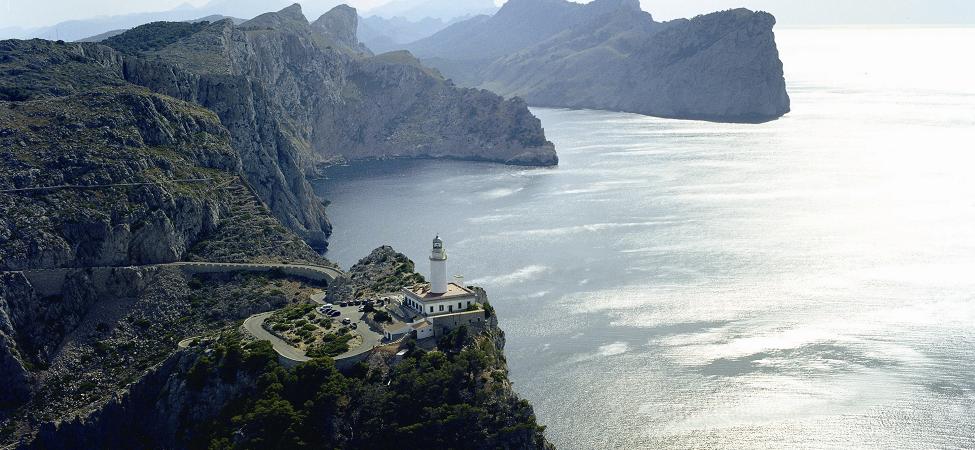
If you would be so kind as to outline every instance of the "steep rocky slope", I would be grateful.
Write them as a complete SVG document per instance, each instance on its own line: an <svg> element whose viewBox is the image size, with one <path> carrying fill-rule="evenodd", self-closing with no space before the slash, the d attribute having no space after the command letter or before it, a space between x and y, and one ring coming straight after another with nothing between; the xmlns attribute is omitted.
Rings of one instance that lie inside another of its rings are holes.
<svg viewBox="0 0 975 450"><path fill-rule="evenodd" d="M513 392L503 354L504 336L494 317L479 331L463 328L439 340L435 351L410 341L375 352L366 363L339 373L327 357L289 369L281 366L269 343L254 341L236 329L242 317L297 302L309 302L310 287L300 280L265 276L229 274L191 277L172 267L119 268L102 277L87 270L74 271L59 298L38 298L20 274L0 274L0 341L16 336L0 355L0 361L15 360L16 365L0 366L7 382L1 385L8 404L0 405L0 445L21 448L279 448L297 445L315 448L392 448L402 441L429 448L549 448L531 406ZM357 286L381 285L388 271L370 269L406 265L411 276L413 263L387 246L363 259ZM177 349L176 343L187 336L201 336L184 342L185 347ZM409 352L405 359L395 355L402 348Z"/></svg>
<svg viewBox="0 0 975 450"><path fill-rule="evenodd" d="M276 222L239 176L241 159L231 146L229 134L212 112L196 106L130 86L109 87L63 96L41 96L30 102L0 102L0 238L0 270L17 270L37 268L107 266L164 263L194 258L227 261L248 261L259 255L320 260L310 248ZM250 239L248 244L217 238L229 228Z"/></svg>
<svg viewBox="0 0 975 450"><path fill-rule="evenodd" d="M451 157L521 164L555 164L554 147L546 141L538 121L521 102L507 101L485 91L455 88L411 58L370 57L362 52L355 37L355 13L351 8L337 7L310 25L297 4L278 12L261 15L237 27L230 21L221 21L148 49L132 49L120 44L131 34L161 34L172 28L167 24L151 24L104 42L123 53L100 58L110 64L115 63L124 79L176 97L196 102L216 111L229 130L243 158L245 174L280 220L314 240L319 229L327 235L329 226L303 175L314 174L318 168L338 160L402 157ZM270 174L265 167L278 167Z"/></svg>
<svg viewBox="0 0 975 450"><path fill-rule="evenodd" d="M392 247L384 246L374 250L366 257L361 259L346 272L344 276L335 280L330 287L327 298L332 303L351 300L355 298L366 298L398 291L402 288L425 282L424 277L415 271L415 265L406 255L396 252Z"/></svg>
<svg viewBox="0 0 975 450"><path fill-rule="evenodd" d="M0 273L0 355L3 402L0 406L0 446L31 443L42 425L85 416L100 410L129 385L152 375L157 366L175 353L179 341L237 324L250 315L279 308L299 299L306 301L312 291L302 280L233 274L204 277L192 277L173 267L136 267L101 271L78 269L69 274L61 294L53 297L40 296L20 273ZM75 441L62 441L55 446L63 448L88 448ZM152 411L146 411L138 419L144 422ZM146 424L155 427L167 426L162 422Z"/></svg>
<svg viewBox="0 0 975 450"><path fill-rule="evenodd" d="M520 100L506 100L486 91L457 88L407 54L370 56L356 39L356 12L349 7L338 7L309 24L297 4L278 12L265 14L238 26L229 19L215 23L156 23L139 27L100 43L68 44L39 41L5 41L0 44L0 100L17 101L75 93L106 86L139 85L159 93L203 106L215 113L229 133L231 146L239 153L242 176L278 220L321 250L331 230L322 205L305 177L336 161L377 158L439 157L502 162L511 164L548 165L558 163L553 144L546 141L540 123Z"/></svg>
<svg viewBox="0 0 975 450"><path fill-rule="evenodd" d="M391 354L380 356L350 374L339 373L330 359L317 359L289 370L279 365L269 344L243 341L233 332L175 354L118 397L90 415L56 425L47 423L27 449L110 448L397 448L407 442L409 448L532 449L554 448L544 440L543 428L537 425L532 407L512 391L503 354L504 337L500 330L493 326L483 334L455 336L444 351L413 350L403 361L395 361ZM430 384L444 388L431 390Z"/></svg>
<svg viewBox="0 0 975 450"><path fill-rule="evenodd" d="M597 0L584 5L561 0L510 0L495 16L475 18L449 27L435 35L406 46L424 60L461 84L485 88L506 96L521 96L533 105L616 110L665 117L734 122L760 122L777 118L789 112L790 104L773 31L775 20L770 14L740 9L709 14L691 19L660 23L641 10L638 0Z"/></svg>

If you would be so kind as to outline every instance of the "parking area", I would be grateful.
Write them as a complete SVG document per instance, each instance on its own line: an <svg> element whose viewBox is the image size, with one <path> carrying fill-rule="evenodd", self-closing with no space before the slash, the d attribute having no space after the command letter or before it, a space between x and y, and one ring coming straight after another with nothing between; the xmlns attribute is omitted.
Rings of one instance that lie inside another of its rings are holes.
<svg viewBox="0 0 975 450"><path fill-rule="evenodd" d="M326 303L316 307L316 312L320 315L332 318L336 325L349 327L353 333L362 337L360 344L347 352L335 358L339 359L359 354L381 344L383 337L383 329L372 329L365 320L366 314L369 309L364 301L355 301L336 304ZM372 302L373 308L382 308L381 304Z"/></svg>

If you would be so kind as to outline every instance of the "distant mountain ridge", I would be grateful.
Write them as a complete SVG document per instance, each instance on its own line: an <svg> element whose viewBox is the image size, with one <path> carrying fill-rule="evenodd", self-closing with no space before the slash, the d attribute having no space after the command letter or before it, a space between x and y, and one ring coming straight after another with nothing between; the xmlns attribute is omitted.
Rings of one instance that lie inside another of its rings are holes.
<svg viewBox="0 0 975 450"><path fill-rule="evenodd" d="M486 14L494 14L498 9L493 0L392 0L368 11L369 14L388 18L401 17L414 21L429 18L440 19L446 21L459 17Z"/></svg>
<svg viewBox="0 0 975 450"><path fill-rule="evenodd" d="M663 117L734 122L762 122L780 117L791 110L782 67L774 37L775 19L770 14L739 9L661 23L642 10L638 0L596 0L585 5L562 0L510 0L493 16L480 16L452 25L432 36L406 45L414 54L460 84L488 89L505 96L521 96L531 105L615 110Z"/></svg>
<svg viewBox="0 0 975 450"><path fill-rule="evenodd" d="M429 17L417 20L413 20L399 16L388 18L375 15L359 18L358 34L359 40L371 50L378 53L402 49L404 45L430 36L452 24L470 18L465 17L448 21L442 19Z"/></svg>

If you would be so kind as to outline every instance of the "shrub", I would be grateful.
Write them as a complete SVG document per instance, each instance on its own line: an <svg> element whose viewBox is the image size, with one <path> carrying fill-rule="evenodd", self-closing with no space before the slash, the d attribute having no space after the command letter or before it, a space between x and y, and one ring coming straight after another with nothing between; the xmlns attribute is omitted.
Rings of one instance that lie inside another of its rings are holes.
<svg viewBox="0 0 975 450"><path fill-rule="evenodd" d="M323 338L321 343L311 346L307 352L307 356L314 358L329 357L337 356L349 351L348 343L354 336L347 334L338 335L334 334L326 334Z"/></svg>
<svg viewBox="0 0 975 450"><path fill-rule="evenodd" d="M373 315L374 321L381 323L391 323L393 320L389 313L385 311L378 311Z"/></svg>
<svg viewBox="0 0 975 450"><path fill-rule="evenodd" d="M487 300L483 304L483 305L485 312L485 319L489 319L494 316L495 312L494 308L490 304Z"/></svg>

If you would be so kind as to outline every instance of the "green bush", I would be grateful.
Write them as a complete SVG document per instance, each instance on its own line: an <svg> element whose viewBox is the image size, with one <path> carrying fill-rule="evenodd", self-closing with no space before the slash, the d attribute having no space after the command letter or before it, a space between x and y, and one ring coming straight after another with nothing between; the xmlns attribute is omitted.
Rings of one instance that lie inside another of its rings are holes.
<svg viewBox="0 0 975 450"><path fill-rule="evenodd" d="M378 311L373 315L374 321L381 323L390 323L393 321L391 316L388 312L384 311Z"/></svg>
<svg viewBox="0 0 975 450"><path fill-rule="evenodd" d="M339 335L333 334L326 334L321 343L314 345L306 352L307 356L314 358L329 357L337 356L349 351L348 342L353 339L353 336L348 334Z"/></svg>
<svg viewBox="0 0 975 450"><path fill-rule="evenodd" d="M488 301L484 301L483 305L485 312L485 318L489 319L494 316L495 312L494 308L491 305Z"/></svg>

